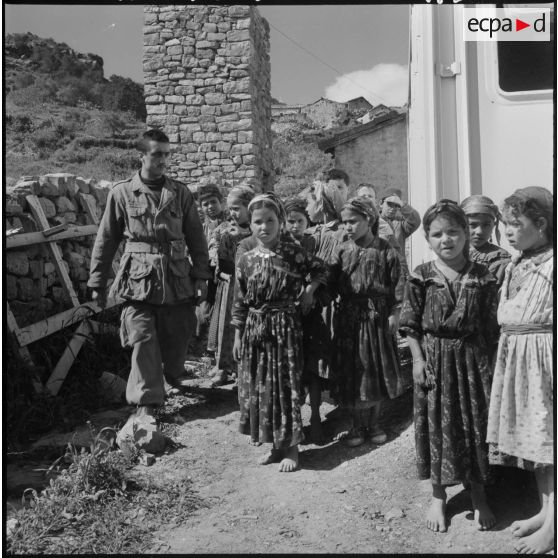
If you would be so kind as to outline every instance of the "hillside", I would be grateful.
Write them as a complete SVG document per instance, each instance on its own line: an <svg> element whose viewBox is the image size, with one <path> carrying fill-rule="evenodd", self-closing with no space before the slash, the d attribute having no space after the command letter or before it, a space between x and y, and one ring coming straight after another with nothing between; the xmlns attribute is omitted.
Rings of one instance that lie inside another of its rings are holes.
<svg viewBox="0 0 558 558"><path fill-rule="evenodd" d="M126 177L138 166L138 158L134 146L138 133L145 128L145 107L143 99L143 85L114 74L108 79L104 77L102 58L94 54L78 53L65 44L27 33L6 35L4 52L5 92L5 171L8 184L23 175L36 175L50 172L63 171L84 176L114 180Z"/></svg>

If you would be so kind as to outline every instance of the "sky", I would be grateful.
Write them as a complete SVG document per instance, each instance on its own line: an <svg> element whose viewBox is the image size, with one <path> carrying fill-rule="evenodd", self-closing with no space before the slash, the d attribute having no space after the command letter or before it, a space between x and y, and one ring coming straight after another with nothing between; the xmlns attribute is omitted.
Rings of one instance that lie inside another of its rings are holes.
<svg viewBox="0 0 558 558"><path fill-rule="evenodd" d="M309 103L323 97L342 102L362 95L374 104L382 103L397 107L405 103L408 89L408 5L345 5L281 6L259 6L260 13L269 21L271 30L271 69L272 95L283 102L291 104ZM115 74L142 82L142 40L143 6L93 5L16 5L4 4L4 17L5 33L20 33L29 31L39 36L65 43L78 52L98 54L104 59L105 78Z"/></svg>

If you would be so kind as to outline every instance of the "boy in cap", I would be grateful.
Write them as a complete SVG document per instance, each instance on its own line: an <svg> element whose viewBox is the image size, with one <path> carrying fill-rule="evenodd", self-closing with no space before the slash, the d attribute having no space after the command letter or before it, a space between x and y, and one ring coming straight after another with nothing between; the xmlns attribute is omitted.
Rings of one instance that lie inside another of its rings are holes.
<svg viewBox="0 0 558 558"><path fill-rule="evenodd" d="M381 201L381 216L389 225L393 231L395 240L399 247L400 252L405 258L405 242L407 237L417 230L421 223L421 218L419 213L408 204L402 201L401 196L401 191L394 188L390 188L385 191Z"/></svg>

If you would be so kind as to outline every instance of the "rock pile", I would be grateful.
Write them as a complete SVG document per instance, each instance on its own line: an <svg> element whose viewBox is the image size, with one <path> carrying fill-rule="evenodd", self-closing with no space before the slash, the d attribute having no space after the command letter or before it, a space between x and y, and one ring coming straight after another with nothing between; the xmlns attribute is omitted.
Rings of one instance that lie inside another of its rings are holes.
<svg viewBox="0 0 558 558"><path fill-rule="evenodd" d="M269 42L269 27L256 8L242 5L223 6L209 5L183 6L152 5L144 7L144 39L143 62L148 125L164 129L174 147L175 154L169 173L188 184L196 183L203 177L218 175L229 185L245 181L260 191L271 188L271 108Z"/></svg>
<svg viewBox="0 0 558 558"><path fill-rule="evenodd" d="M79 225L91 224L77 194L81 192L93 196L92 204L98 218L102 217L111 181L86 179L66 173L56 173L39 176L23 176L15 185L6 187L6 230L17 229L24 233L42 230L30 212L26 196L31 195L37 196L51 227L62 224ZM6 270L5 281L7 298L19 326L28 325L68 308L71 304L58 278L53 261L45 242L6 250ZM95 235L57 242L62 252L64 262L80 302L86 302L86 287L89 271L91 251Z"/></svg>

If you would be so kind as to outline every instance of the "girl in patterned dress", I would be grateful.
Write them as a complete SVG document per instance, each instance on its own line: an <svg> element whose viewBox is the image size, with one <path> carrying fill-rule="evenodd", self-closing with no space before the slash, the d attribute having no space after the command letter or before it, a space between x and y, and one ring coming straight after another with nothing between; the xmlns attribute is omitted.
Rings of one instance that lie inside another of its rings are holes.
<svg viewBox="0 0 558 558"><path fill-rule="evenodd" d="M540 512L528 519L511 524L512 534L520 539L515 548L520 553L545 553L552 549L554 542L554 470L553 337L553 291L554 283L553 240L554 236L553 195L542 187L529 187L518 190L504 201L503 216L506 238L520 253L507 268L498 309L498 320L501 330L491 395L487 439L491 447L490 459L493 464L514 466L535 472L541 506Z"/></svg>
<svg viewBox="0 0 558 558"><path fill-rule="evenodd" d="M265 464L280 461L280 471L291 472L298 468L298 445L303 439L300 405L300 385L302 369L302 329L300 315L310 310L314 301L314 293L320 284L325 283L325 267L295 243L281 241L280 232L285 222L285 211L282 203L272 192L256 196L248 206L252 231L258 242L257 246L241 255L237 261L235 291L231 324L236 328L233 355L239 364L240 432L251 435L253 441L273 443L273 448L258 463Z"/></svg>
<svg viewBox="0 0 558 558"><path fill-rule="evenodd" d="M399 327L402 335L407 336L413 359L415 438L419 479L431 479L433 489L431 505L426 517L426 526L433 531L446 531L446 486L462 483L470 484L474 518L480 530L490 529L496 521L486 501L484 487L491 479L488 458L488 447L485 441L491 379L490 359L497 336L496 310L497 306L497 287L495 278L484 265L470 261L468 241L469 226L465 214L454 201L442 200L427 210L423 218L423 226L427 240L438 259L418 266L410 276L406 286Z"/></svg>
<svg viewBox="0 0 558 558"><path fill-rule="evenodd" d="M410 379L406 380L399 365L396 345L394 336L403 287L399 257L395 249L377 234L379 213L369 198L359 197L350 200L344 205L341 214L348 239L337 247L330 262L332 279L340 298L334 316L334 336L333 343L335 358L332 392L339 403L351 412L353 426L346 439L351 448L362 444L369 435L373 443L383 443L388 438L378 425L379 406L382 400L399 396L410 386Z"/></svg>
<svg viewBox="0 0 558 558"><path fill-rule="evenodd" d="M495 232L496 240L500 244L500 233L498 227L500 213L497 207L490 198L480 195L473 195L463 200L460 206L467 216L470 236L470 260L486 265L491 272L496 277L498 286L502 285L505 270L512 257L507 251L491 242L491 235Z"/></svg>
<svg viewBox="0 0 558 558"><path fill-rule="evenodd" d="M331 346L331 337L322 315L323 307L330 303L330 298L325 288L320 288L316 293L314 306L308 313L302 316L304 364L301 383L303 388L308 390L311 410L310 425L310 437L313 442L318 444L323 441L321 426L320 408L322 390L326 389L329 370L329 353ZM310 221L306 208L306 201L299 198L291 198L284 203L287 217L286 225L287 231L291 233L295 242L299 244L311 254L315 255L317 251L317 246L314 236L308 234L304 234Z"/></svg>
<svg viewBox="0 0 558 558"><path fill-rule="evenodd" d="M234 373L235 366L232 357L233 333L230 325L234 288L234 269L236 249L241 240L252 235L248 213L248 204L256 193L248 186L238 186L231 189L227 197L227 205L231 218L217 226L211 235L208 247L211 266L215 269L215 278L217 285L214 308L211 319L208 338L208 350L215 351L216 364L210 375L213 379L213 385L222 385L228 381L228 373Z"/></svg>

